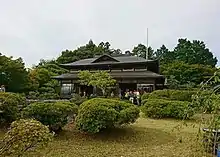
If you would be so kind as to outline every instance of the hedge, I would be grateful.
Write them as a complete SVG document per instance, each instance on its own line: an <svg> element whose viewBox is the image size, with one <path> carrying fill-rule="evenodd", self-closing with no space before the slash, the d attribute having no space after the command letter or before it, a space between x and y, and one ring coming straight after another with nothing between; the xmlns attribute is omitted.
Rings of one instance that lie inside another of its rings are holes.
<svg viewBox="0 0 220 157"><path fill-rule="evenodd" d="M49 126L50 130L55 131L55 132L61 130L63 126L65 126L66 125L68 121L68 117L76 114L78 109L76 105L72 103L68 102L57 102L49 103L38 102L31 104L28 106L23 110L23 114L24 118L32 118L37 120L41 122L42 124L47 125Z"/></svg>
<svg viewBox="0 0 220 157"><path fill-rule="evenodd" d="M148 100L142 107L142 111L145 115L146 116L152 118L172 118L183 119L187 119L193 116L193 111L191 107L189 106L191 105L190 102L184 101L178 101L158 99L148 99Z"/></svg>
<svg viewBox="0 0 220 157"><path fill-rule="evenodd" d="M84 102L84 103L80 105L78 114L76 118L76 126L79 130L90 133L96 133L106 128L114 127L118 125L128 124L130 123L134 123L139 116L139 110L135 105L121 101L111 99L99 98L95 98Z"/></svg>
<svg viewBox="0 0 220 157"><path fill-rule="evenodd" d="M26 103L25 98L18 94L13 93L1 92L0 93L0 124L9 124L13 121L20 117L20 110L26 106Z"/></svg>
<svg viewBox="0 0 220 157"><path fill-rule="evenodd" d="M191 102L192 100L192 96L197 94L198 91L194 90L195 91L185 90L157 90L153 92L149 94L150 93L143 94L142 96L142 100L149 99L147 98L152 99L165 99L169 100L186 101ZM200 93L200 95L205 96L210 94L210 92L206 91L204 91Z"/></svg>

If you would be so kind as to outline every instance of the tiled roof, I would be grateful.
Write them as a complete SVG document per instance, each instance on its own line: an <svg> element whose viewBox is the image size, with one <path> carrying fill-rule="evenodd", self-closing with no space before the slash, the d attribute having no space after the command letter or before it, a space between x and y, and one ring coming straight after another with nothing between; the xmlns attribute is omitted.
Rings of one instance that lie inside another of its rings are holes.
<svg viewBox="0 0 220 157"><path fill-rule="evenodd" d="M113 78L117 79L118 78L161 78L165 76L149 71L145 70L131 71L123 71L117 70L119 71L113 70L115 71L111 71L110 74ZM53 77L55 79L77 79L78 77L78 72L71 72L73 73L69 73Z"/></svg>
<svg viewBox="0 0 220 157"><path fill-rule="evenodd" d="M102 62L95 62L96 60L100 58L100 57L90 58L81 60L75 62L64 64L61 65L65 66L78 66L89 65L106 64L112 64L129 63L133 63L146 62L150 62L154 60L147 60L141 57L133 56L117 56L115 57L107 55L102 55L101 57L105 56L111 57L113 60L106 61ZM117 61L114 61L115 60Z"/></svg>

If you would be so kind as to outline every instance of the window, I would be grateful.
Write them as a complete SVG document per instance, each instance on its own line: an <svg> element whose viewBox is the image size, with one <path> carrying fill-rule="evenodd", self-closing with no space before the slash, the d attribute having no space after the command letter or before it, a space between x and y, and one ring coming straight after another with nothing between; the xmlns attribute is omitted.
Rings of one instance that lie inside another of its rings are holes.
<svg viewBox="0 0 220 157"><path fill-rule="evenodd" d="M74 84L62 84L61 89L61 94L64 95L71 95L74 88Z"/></svg>

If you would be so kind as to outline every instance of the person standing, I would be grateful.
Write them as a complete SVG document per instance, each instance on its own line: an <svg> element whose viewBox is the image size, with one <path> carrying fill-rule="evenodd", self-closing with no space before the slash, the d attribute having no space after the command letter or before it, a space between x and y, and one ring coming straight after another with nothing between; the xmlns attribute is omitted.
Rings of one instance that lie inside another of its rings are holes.
<svg viewBox="0 0 220 157"><path fill-rule="evenodd" d="M125 93L125 99L129 100L129 92L127 90Z"/></svg>
<svg viewBox="0 0 220 157"><path fill-rule="evenodd" d="M1 92L5 92L5 86L3 84L0 89Z"/></svg>
<svg viewBox="0 0 220 157"><path fill-rule="evenodd" d="M137 89L136 96L137 100L137 104L139 107L140 103L140 93Z"/></svg>
<svg viewBox="0 0 220 157"><path fill-rule="evenodd" d="M130 91L129 95L129 99L133 104L134 102L134 95L133 91Z"/></svg>

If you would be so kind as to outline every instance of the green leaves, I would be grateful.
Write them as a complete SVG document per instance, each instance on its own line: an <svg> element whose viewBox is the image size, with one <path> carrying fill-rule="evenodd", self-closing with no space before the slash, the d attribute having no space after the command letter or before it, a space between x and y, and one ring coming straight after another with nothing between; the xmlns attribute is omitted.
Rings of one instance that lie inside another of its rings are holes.
<svg viewBox="0 0 220 157"><path fill-rule="evenodd" d="M29 71L29 90L34 91L40 94L37 94L38 98L43 99L53 99L60 98L56 89L60 86L58 81L51 78L53 76L60 75L66 72L67 72L67 70L62 68L57 65L55 61L49 61L41 60L41 61L38 66ZM31 97L30 93L29 96L30 97Z"/></svg>
<svg viewBox="0 0 220 157"><path fill-rule="evenodd" d="M195 83L193 84L197 85L206 80L213 75L216 69L209 66L196 64L192 65L187 64L183 62L175 62L167 64L161 66L161 73L167 77L169 82L171 82L170 86L171 84L172 86L172 82L176 83L175 82L172 78L173 75L175 79L178 83L180 85L185 85L191 83Z"/></svg>
<svg viewBox="0 0 220 157"><path fill-rule="evenodd" d="M30 119L28 120L20 119L22 120L14 121L11 125L10 130L6 133L3 139L3 143L1 148L0 149L0 155L3 156L19 156L24 155L24 153L30 150L36 149L46 145L52 140L53 135L52 135L47 127L43 125L39 122L35 120Z"/></svg>
<svg viewBox="0 0 220 157"><path fill-rule="evenodd" d="M217 64L217 58L213 56L212 52L207 48L204 42L197 40L193 40L192 42L187 39L179 39L178 42L177 46L174 48L174 52L175 60L180 61L182 61L189 64L196 64L209 65L213 67Z"/></svg>
<svg viewBox="0 0 220 157"><path fill-rule="evenodd" d="M148 51L147 52L147 47L146 46L142 44L139 44L133 48L132 52L134 52L131 54L139 57L146 58L147 57L149 59L154 59L155 55L154 57L154 50L150 47L148 47Z"/></svg>
<svg viewBox="0 0 220 157"><path fill-rule="evenodd" d="M92 73L93 72L85 71L80 71L78 75L79 79L79 81L81 85L94 86L99 88L102 89L103 94L104 96L106 94L106 90L114 86L116 82L116 80L112 79L112 78L108 72L104 71L100 71Z"/></svg>
<svg viewBox="0 0 220 157"><path fill-rule="evenodd" d="M132 104L110 99L106 99L96 98L95 99L91 99L87 101L80 105L79 112L76 118L76 126L79 130L90 133L96 133L106 128L113 127L117 125L120 125L134 123L139 116L139 110L136 106Z"/></svg>
<svg viewBox="0 0 220 157"><path fill-rule="evenodd" d="M48 125L51 130L55 131L59 131L63 126L67 124L68 120L68 116L72 116L76 114L78 110L76 105L72 103L68 102L55 102L53 103L35 103L31 104L25 108L23 112L23 116L29 118L33 118L41 122L42 124L47 125Z"/></svg>
<svg viewBox="0 0 220 157"><path fill-rule="evenodd" d="M0 112L1 110L0 117L0 123L1 125L5 124L9 124L13 121L17 119L20 115L20 111L24 106L25 108L26 103L25 98L24 98L18 94L10 93L6 93L0 92Z"/></svg>
<svg viewBox="0 0 220 157"><path fill-rule="evenodd" d="M163 100L165 99L148 99L142 108L142 112L148 117L155 118L170 118L185 119L190 118L193 114L192 110L193 111L190 107L190 102L184 101L165 100Z"/></svg>
<svg viewBox="0 0 220 157"><path fill-rule="evenodd" d="M4 55L0 55L0 84L4 84L6 87L7 91L14 92L21 92L25 91L27 86L28 74L26 70L22 58L14 59L12 57L8 57Z"/></svg>

